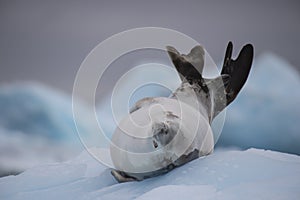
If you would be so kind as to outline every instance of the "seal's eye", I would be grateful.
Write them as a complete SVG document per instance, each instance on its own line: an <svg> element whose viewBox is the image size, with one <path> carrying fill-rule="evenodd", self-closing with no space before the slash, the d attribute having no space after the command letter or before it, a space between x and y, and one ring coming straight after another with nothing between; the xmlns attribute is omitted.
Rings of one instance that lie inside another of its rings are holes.
<svg viewBox="0 0 300 200"><path fill-rule="evenodd" d="M157 148L158 146L157 142L154 140L153 141L154 148Z"/></svg>
<svg viewBox="0 0 300 200"><path fill-rule="evenodd" d="M164 132L166 136L168 134L168 130L168 129L164 131L166 132Z"/></svg>

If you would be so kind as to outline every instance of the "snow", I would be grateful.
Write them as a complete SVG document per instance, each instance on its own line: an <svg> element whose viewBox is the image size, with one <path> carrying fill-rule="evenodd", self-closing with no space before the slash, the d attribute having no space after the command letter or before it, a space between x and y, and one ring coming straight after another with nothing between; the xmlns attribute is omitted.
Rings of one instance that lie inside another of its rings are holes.
<svg viewBox="0 0 300 200"><path fill-rule="evenodd" d="M131 182L119 184L112 177L109 169L92 158L87 152L83 152L80 156L68 162L43 165L32 168L19 175L0 178L0 199L109 199L136 199L140 200L151 199L245 199L298 199L300 195L300 157L296 155L282 153L268 150L251 149L243 151L237 150L222 150L217 150L217 151L209 156L200 158L191 162L164 175L139 182ZM97 149L104 153L110 153L105 149Z"/></svg>
<svg viewBox="0 0 300 200"><path fill-rule="evenodd" d="M166 199L185 199L187 198L193 200L193 199L198 200L199 198L204 199L211 199L213 198L216 191L214 187L204 185L200 185L194 186L195 185L190 186L184 185L169 185L167 186L162 186L154 189L137 198L139 200L152 200L154 196L157 199L161 198Z"/></svg>

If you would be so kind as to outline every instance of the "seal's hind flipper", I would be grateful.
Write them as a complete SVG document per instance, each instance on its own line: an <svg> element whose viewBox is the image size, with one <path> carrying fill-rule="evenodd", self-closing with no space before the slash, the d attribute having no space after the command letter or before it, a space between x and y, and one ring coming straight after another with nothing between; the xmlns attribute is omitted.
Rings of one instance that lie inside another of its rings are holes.
<svg viewBox="0 0 300 200"><path fill-rule="evenodd" d="M233 47L232 42L229 42L226 50L223 67L221 73L222 74L227 74L230 76L230 80L225 84L226 95L227 101L227 105L228 105L234 100L245 83L249 74L252 63L253 57L253 46L250 44L245 45L240 52L238 58L235 60L231 59Z"/></svg>
<svg viewBox="0 0 300 200"><path fill-rule="evenodd" d="M228 85L230 81L231 77L227 74L223 74L213 79L205 79L205 83L206 83L210 93L212 104L210 116L210 120L212 121L214 117L218 115L227 105L227 100L226 95L227 97L226 90L226 85Z"/></svg>
<svg viewBox="0 0 300 200"><path fill-rule="evenodd" d="M240 52L238 58L235 60L231 59L233 47L232 42L229 42L226 50L223 67L221 72L221 76L211 80L205 80L207 84L210 91L212 97L213 97L212 101L214 102L211 110L212 114L211 115L212 119L217 116L220 112L234 100L245 83L249 74L251 68L253 57L253 46L250 44L245 45Z"/></svg>
<svg viewBox="0 0 300 200"><path fill-rule="evenodd" d="M188 55L180 54L174 47L168 46L166 47L169 55L180 76L181 80L185 80L183 79L190 80L198 80L203 79L201 75L203 70L204 64L204 58L205 52L203 48L203 47L198 45L193 48Z"/></svg>

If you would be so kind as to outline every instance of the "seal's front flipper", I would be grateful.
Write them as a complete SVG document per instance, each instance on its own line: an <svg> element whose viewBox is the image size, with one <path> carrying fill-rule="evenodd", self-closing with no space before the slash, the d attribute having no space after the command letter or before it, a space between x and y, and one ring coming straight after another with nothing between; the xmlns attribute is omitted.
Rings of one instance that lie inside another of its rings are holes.
<svg viewBox="0 0 300 200"><path fill-rule="evenodd" d="M230 76L230 80L225 84L226 95L227 101L227 105L228 105L234 100L245 83L249 74L251 68L253 57L253 46L250 44L245 45L240 52L238 58L235 60L231 59L233 47L232 42L229 42L226 50L223 67L221 73L222 74L227 74Z"/></svg>
<svg viewBox="0 0 300 200"><path fill-rule="evenodd" d="M135 181L137 180L133 178L125 175L125 174L119 171L112 169L111 173L118 182L121 183Z"/></svg>
<svg viewBox="0 0 300 200"><path fill-rule="evenodd" d="M193 48L188 55L180 54L174 47L168 46L166 47L169 55L180 76L181 80L185 79L189 81L190 80L201 80L202 78L201 74L202 74L203 69L204 65L204 58L205 52L203 48L203 47L198 45Z"/></svg>

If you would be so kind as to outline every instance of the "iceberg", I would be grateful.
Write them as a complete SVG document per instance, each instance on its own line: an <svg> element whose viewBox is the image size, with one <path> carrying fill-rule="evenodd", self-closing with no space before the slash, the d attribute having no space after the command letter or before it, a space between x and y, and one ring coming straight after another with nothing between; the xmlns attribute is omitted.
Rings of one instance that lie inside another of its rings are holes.
<svg viewBox="0 0 300 200"><path fill-rule="evenodd" d="M0 176L11 174L16 174L28 168L32 167L41 163L67 160L78 154L84 149L79 139L73 118L71 98L70 96L61 92L37 83L26 82L24 83L5 84L0 86L0 142ZM88 115L81 119L77 124L77 128L87 135L85 136L93 141L94 128L89 124ZM84 103L81 109L85 109Z"/></svg>
<svg viewBox="0 0 300 200"><path fill-rule="evenodd" d="M300 136L299 132L300 128L300 124L296 122L300 117L300 111L299 107L300 99L300 76L296 69L283 59L271 53L267 53L260 56L254 63L254 67L244 88L235 101L228 107L225 125L217 145L223 147L238 147L244 149L252 147L273 150L290 153L300 154Z"/></svg>

